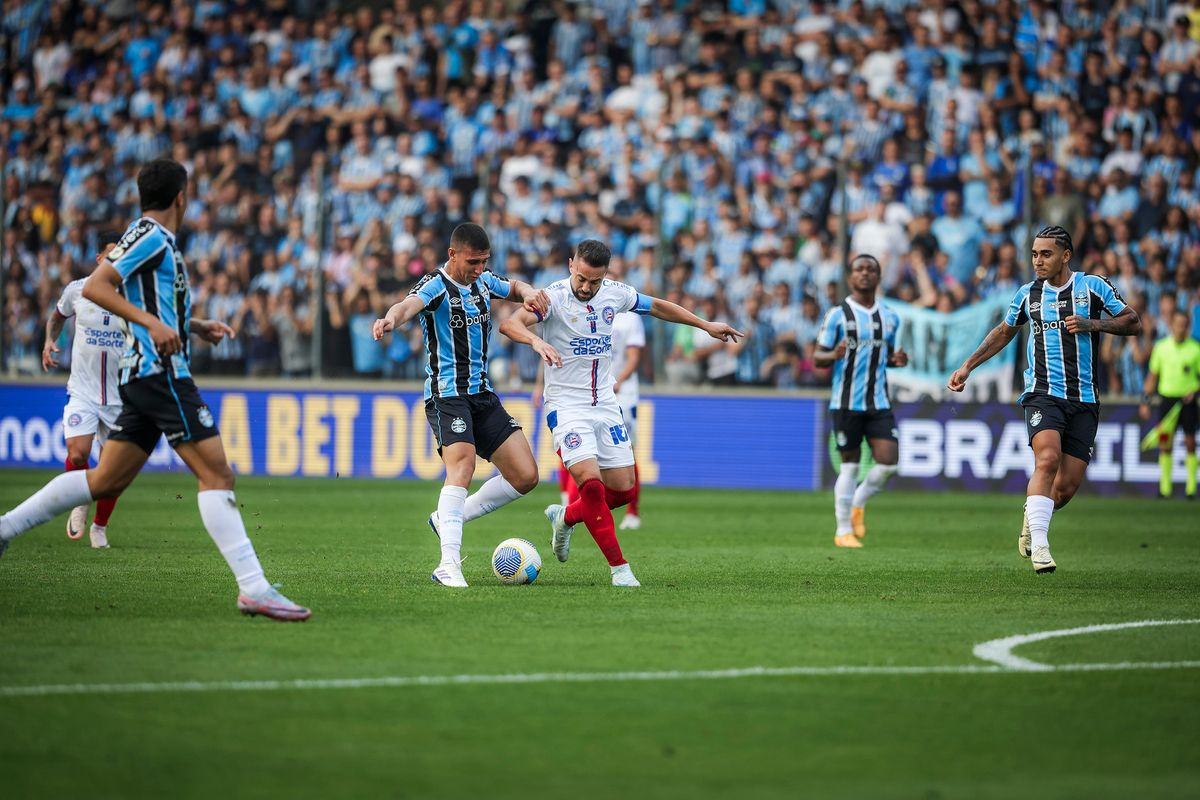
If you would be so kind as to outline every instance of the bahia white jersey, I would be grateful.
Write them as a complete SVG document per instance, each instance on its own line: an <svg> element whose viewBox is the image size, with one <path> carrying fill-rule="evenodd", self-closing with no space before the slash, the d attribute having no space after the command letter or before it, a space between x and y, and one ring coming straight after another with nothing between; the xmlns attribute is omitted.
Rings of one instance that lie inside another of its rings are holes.
<svg viewBox="0 0 1200 800"><path fill-rule="evenodd" d="M546 290L550 298L550 306L542 323L542 336L562 357L564 366L546 368L544 397L547 407L553 409L593 407L606 404L615 404L613 368L613 328L618 315L630 311L641 314L649 312L653 300L625 284L605 279L596 295L586 302L578 300L570 288L569 278L552 283Z"/></svg>
<svg viewBox="0 0 1200 800"><path fill-rule="evenodd" d="M125 325L122 319L83 297L82 292L84 280L80 279L68 284L56 307L56 312L65 318L75 317L75 331L72 345L70 377L68 383L68 391L71 396L100 405L119 405L119 362L125 346Z"/></svg>
<svg viewBox="0 0 1200 800"><path fill-rule="evenodd" d="M612 331L613 357L612 367L614 379L622 373L626 367L627 347L634 346L644 348L646 344L644 323L639 315L634 313L622 313L617 315ZM631 408L637 405L639 397L639 377L636 368L628 379L622 383L617 398L622 408Z"/></svg>

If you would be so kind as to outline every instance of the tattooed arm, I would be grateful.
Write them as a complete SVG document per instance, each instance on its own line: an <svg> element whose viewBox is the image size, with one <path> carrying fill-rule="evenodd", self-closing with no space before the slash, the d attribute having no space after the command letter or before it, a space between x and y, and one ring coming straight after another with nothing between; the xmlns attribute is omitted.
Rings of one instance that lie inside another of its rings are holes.
<svg viewBox="0 0 1200 800"><path fill-rule="evenodd" d="M1065 319L1066 329L1073 334L1096 332L1107 333L1122 336L1135 336L1141 332L1142 328L1139 316L1132 308L1126 307L1119 315L1106 319L1094 319L1073 315Z"/></svg>
<svg viewBox="0 0 1200 800"><path fill-rule="evenodd" d="M951 391L958 392L963 391L968 377L973 370L1004 349L1018 333L1020 327L1014 327L1002 322L991 330L977 349L949 379L947 386Z"/></svg>

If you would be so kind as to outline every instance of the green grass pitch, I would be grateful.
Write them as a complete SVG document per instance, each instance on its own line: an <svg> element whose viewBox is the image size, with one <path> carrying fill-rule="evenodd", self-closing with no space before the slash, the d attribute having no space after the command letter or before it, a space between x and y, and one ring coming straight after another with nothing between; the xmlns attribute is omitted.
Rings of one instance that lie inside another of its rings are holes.
<svg viewBox="0 0 1200 800"><path fill-rule="evenodd" d="M568 565L554 561L541 509L557 495L553 486L467 527L465 572L472 588L453 592L429 583L437 545L425 522L438 488L420 483L243 479L237 497L269 577L315 612L308 624L281 624L237 615L233 581L200 524L191 476L146 474L123 497L110 524L111 551L99 552L65 538L62 518L17 540L0 563L0 790L3 797L312 797L833 798L1194 797L1200 795L1200 670L803 675L786 677L13 696L8 687L73 684L732 669L745 667L922 666L983 665L971 652L979 642L1022 633L1142 619L1200 619L1200 508L1190 504L1081 496L1055 519L1051 535L1059 572L1038 578L1014 549L1022 500L1013 496L885 493L871 501L867 547L859 552L833 549L830 495L647 489L642 532L620 532L643 589L614 590L601 555L580 527ZM1200 660L1200 625L1175 625L1047 640L1018 648L1017 655L1051 664ZM532 539L546 561L533 586L503 587L490 575L490 550L512 534ZM0 508L9 508L51 477L47 472L2 472Z"/></svg>

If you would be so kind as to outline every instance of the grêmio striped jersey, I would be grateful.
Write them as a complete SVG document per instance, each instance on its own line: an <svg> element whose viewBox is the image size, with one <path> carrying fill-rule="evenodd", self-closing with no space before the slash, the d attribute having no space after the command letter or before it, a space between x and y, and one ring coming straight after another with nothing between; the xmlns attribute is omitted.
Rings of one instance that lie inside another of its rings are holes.
<svg viewBox="0 0 1200 800"><path fill-rule="evenodd" d="M132 223L117 244L106 256L123 278L123 295L135 306L158 318L166 325L177 330L182 342L182 349L169 357L166 364L157 351L147 329L141 325L126 321L127 331L125 350L120 363L120 384L167 371L174 378L191 377L189 360L190 350L188 329L190 321L191 305L187 270L173 234L151 218L143 217Z"/></svg>
<svg viewBox="0 0 1200 800"><path fill-rule="evenodd" d="M834 362L830 410L861 411L885 410L890 408L886 373L888 357L895 348L900 322L898 315L878 302L868 309L848 297L841 305L830 309L822 325L817 341L819 346L826 349L833 349L844 339L847 345L846 355Z"/></svg>
<svg viewBox="0 0 1200 800"><path fill-rule="evenodd" d="M419 297L424 305L419 317L423 329L427 359L424 397L454 397L478 394L492 390L488 376L488 350L491 331L491 298L509 298L511 283L487 269L470 285L460 285L450 278L443 267L422 278L410 293Z"/></svg>
<svg viewBox="0 0 1200 800"><path fill-rule="evenodd" d="M1072 334L1067 331L1064 320L1073 315L1099 320L1103 312L1116 316L1125 310L1126 304L1115 288L1103 277L1073 271L1065 286L1056 287L1039 278L1018 290L1003 321L1012 328L1030 323L1030 334L1027 345L1027 367L1024 373L1025 389L1021 399L1034 393L1086 403L1096 403L1100 400L1096 384L1100 351L1099 332Z"/></svg>

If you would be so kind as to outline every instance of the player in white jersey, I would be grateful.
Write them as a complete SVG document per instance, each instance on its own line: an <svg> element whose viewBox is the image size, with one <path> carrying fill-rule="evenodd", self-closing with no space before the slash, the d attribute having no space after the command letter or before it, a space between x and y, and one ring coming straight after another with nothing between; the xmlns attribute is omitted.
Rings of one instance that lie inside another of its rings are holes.
<svg viewBox="0 0 1200 800"><path fill-rule="evenodd" d="M610 564L613 586L639 586L617 540L611 509L628 504L634 488L634 456L628 432L614 390L612 342L614 322L619 314L629 311L700 328L721 341L736 341L742 334L726 324L706 321L674 303L640 294L630 286L606 279L611 255L608 247L595 239L579 243L574 258L569 260L570 277L546 287L551 304L543 318L523 309L501 325L501 331L515 342L531 346L547 365L544 394L547 422L561 458L579 486L580 498L568 506L552 505L545 510L552 527L552 547L558 560L567 561L573 526L583 521ZM541 322L543 337L536 336L530 327Z"/></svg>
<svg viewBox="0 0 1200 800"><path fill-rule="evenodd" d="M632 447L637 447L637 413L640 389L638 371L641 355L646 343L645 328L640 315L633 313L617 314L612 331L612 368L615 381L614 390ZM634 484L631 498L619 528L633 530L640 529L639 503L640 499L640 476L635 462L634 469ZM622 276L614 274L614 279L619 281Z"/></svg>
<svg viewBox="0 0 1200 800"><path fill-rule="evenodd" d="M94 438L103 447L122 409L119 393L119 361L125 345L124 321L82 296L84 278L69 283L47 321L42 363L44 371L59 366L56 356L60 351L56 343L68 319L74 317L75 327L71 350L70 375L68 382L68 401L63 413L63 429L67 447L66 472L87 469ZM118 498L99 499L90 533L91 547L101 549L108 547L106 526ZM66 531L70 539L81 539L86 525L89 506L83 505L75 508L69 516ZM120 237L118 233L102 237L102 249L95 259L98 266Z"/></svg>

